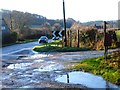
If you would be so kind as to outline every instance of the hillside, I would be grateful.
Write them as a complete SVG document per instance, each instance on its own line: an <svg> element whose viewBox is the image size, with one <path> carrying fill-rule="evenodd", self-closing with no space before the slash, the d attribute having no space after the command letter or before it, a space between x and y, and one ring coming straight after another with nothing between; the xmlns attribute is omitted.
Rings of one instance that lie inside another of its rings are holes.
<svg viewBox="0 0 120 90"><path fill-rule="evenodd" d="M92 26L96 24L98 26L102 26L103 25L103 21L102 20L98 21L100 20L96 21L91 21L83 23L82 22L83 25ZM116 28L118 27L118 21L116 20L109 20L111 21L106 21L111 24L111 27Z"/></svg>
<svg viewBox="0 0 120 90"><path fill-rule="evenodd" d="M11 24L10 26L12 20L12 28L14 29L19 28L20 29L26 26L32 26L30 25L34 26L32 25L38 26L36 25L40 26L44 25L46 22L50 24L52 26L56 23L60 23L60 24L63 28L63 20L61 19L54 20L52 19L48 19L44 16L36 14L34 14L26 12L22 12L14 10L13 11L7 10L2 10L2 16L5 20L10 28ZM71 18L69 18L66 20L67 24L67 28L70 28L73 23L74 21L75 23L75 20Z"/></svg>

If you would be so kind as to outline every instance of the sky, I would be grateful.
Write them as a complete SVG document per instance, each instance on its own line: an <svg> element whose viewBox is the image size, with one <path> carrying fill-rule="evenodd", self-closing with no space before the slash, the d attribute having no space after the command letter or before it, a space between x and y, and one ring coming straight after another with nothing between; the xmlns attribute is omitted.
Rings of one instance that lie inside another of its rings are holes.
<svg viewBox="0 0 120 90"><path fill-rule="evenodd" d="M118 4L119 0L64 0L65 2L66 19L67 18L72 18L76 20L76 21L85 22L99 20L117 20L118 18ZM0 0L0 9L14 10L26 12L37 14L44 16L49 19L63 19L63 8L62 4L63 0Z"/></svg>

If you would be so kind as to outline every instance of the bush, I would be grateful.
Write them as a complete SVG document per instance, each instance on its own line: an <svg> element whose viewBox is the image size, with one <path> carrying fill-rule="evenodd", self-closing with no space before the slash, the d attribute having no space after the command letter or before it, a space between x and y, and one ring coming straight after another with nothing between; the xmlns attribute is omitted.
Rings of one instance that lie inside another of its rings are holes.
<svg viewBox="0 0 120 90"><path fill-rule="evenodd" d="M12 32L12 33L4 35L2 38L2 42L3 46L4 44L8 44L15 43L17 40L18 36L16 32Z"/></svg>
<svg viewBox="0 0 120 90"><path fill-rule="evenodd" d="M93 28L88 28L90 29L87 29L83 31L80 32L80 41L82 42L80 42L82 45L83 46L91 48L93 48L95 44L96 40L96 38L97 30Z"/></svg>

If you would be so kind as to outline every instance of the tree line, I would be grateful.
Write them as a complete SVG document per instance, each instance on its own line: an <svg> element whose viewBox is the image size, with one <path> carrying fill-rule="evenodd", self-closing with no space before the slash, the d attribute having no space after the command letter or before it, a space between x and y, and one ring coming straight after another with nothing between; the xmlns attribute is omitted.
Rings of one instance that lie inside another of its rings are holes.
<svg viewBox="0 0 120 90"><path fill-rule="evenodd" d="M37 38L37 40L40 36L45 35L49 37L52 37L52 31L60 31L63 27L63 20L61 19L54 20L52 19L48 19L45 17L41 15L28 13L29 12L22 12L14 10L13 11L7 10L2 10L2 16L5 20L8 26L11 30L12 32L16 32L18 34L16 35L15 33L11 35L17 36L17 38L16 40L33 39ZM82 43L86 43L89 40L91 42L86 46L90 46L92 47L94 43L92 42L96 40L96 33L95 35L96 29L92 28L87 28L86 30L86 27L88 27L92 25L102 25L100 24L104 21L94 21L83 23L82 23L71 18L67 18L69 19L66 19L66 27L70 29L67 35L68 35L68 44L69 42L70 46L74 46L74 44L73 42L78 42L79 38L77 37L78 33L81 35L79 36L81 39L79 40L83 42L80 43L80 47L81 46L85 44ZM120 25L120 24L116 24L120 22L114 21L108 21L113 24L111 25L113 26L109 26L115 28ZM101 34L100 33L97 37L101 38ZM76 43L75 45L79 46ZM6 42L8 41L2 40ZM72 37L69 36L71 35ZM7 36L9 36L8 34ZM86 39L88 38L88 40ZM70 40L71 38L72 40ZM69 41L73 41L71 42ZM82 26L79 26L80 25ZM79 32L78 31L79 29ZM94 37L91 37L92 36Z"/></svg>
<svg viewBox="0 0 120 90"><path fill-rule="evenodd" d="M16 32L18 35L18 39L21 40L31 38L38 38L42 35L46 35L51 37L52 35L52 30L57 30L62 28L63 26L63 20L61 19L54 20L52 19L48 19L45 17L41 15L28 13L29 12L24 12L13 10L14 11L6 10L2 10L2 19L3 17L6 22L8 26L12 32ZM67 28L70 28L75 20L71 18L69 18L66 20L67 24ZM34 28L31 27L34 26Z"/></svg>

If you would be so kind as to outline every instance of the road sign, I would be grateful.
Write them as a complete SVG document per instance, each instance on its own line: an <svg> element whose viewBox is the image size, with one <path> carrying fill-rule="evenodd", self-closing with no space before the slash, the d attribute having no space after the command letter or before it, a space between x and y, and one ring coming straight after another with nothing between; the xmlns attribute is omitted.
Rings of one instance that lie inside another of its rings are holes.
<svg viewBox="0 0 120 90"><path fill-rule="evenodd" d="M65 31L63 30L62 29L59 33L60 37L64 36Z"/></svg>
<svg viewBox="0 0 120 90"><path fill-rule="evenodd" d="M59 31L54 31L52 32L53 38L51 39L56 40L60 38Z"/></svg>
<svg viewBox="0 0 120 90"><path fill-rule="evenodd" d="M53 37L58 37L59 36L60 38L59 32L61 31L53 31L52 33Z"/></svg>
<svg viewBox="0 0 120 90"><path fill-rule="evenodd" d="M64 30L60 30L62 31L54 31L52 32L53 38L53 39L57 38L57 39L64 36Z"/></svg>
<svg viewBox="0 0 120 90"><path fill-rule="evenodd" d="M53 31L52 33L53 37L56 37L55 32L57 31Z"/></svg>

